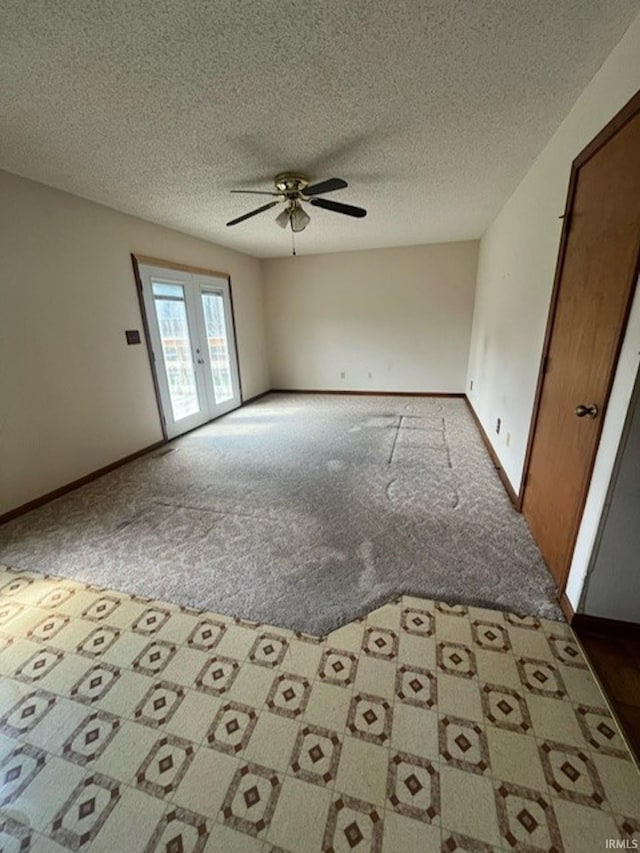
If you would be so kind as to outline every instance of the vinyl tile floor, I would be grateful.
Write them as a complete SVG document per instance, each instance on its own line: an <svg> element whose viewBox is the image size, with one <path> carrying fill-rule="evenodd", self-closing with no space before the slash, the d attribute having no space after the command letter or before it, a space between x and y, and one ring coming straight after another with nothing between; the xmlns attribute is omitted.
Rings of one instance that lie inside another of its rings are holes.
<svg viewBox="0 0 640 853"><path fill-rule="evenodd" d="M426 853L430 851L599 851L640 840L640 776L569 626L554 621L404 596L321 638L49 576L3 568L0 572L0 851L84 850L124 853L353 853Z"/></svg>

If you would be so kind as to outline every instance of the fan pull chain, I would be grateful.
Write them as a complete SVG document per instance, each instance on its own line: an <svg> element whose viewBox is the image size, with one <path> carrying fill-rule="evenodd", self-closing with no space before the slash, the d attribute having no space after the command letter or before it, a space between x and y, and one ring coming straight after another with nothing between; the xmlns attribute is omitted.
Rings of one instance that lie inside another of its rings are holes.
<svg viewBox="0 0 640 853"><path fill-rule="evenodd" d="M292 255L296 257L295 238L295 233L292 228L291 230L292 238Z"/></svg>

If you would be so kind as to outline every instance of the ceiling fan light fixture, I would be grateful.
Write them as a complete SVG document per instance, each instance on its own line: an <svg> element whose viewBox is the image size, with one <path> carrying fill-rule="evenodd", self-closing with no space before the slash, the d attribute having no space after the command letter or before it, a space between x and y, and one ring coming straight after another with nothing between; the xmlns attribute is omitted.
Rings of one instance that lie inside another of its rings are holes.
<svg viewBox="0 0 640 853"><path fill-rule="evenodd" d="M284 229L289 225L290 215L290 211L288 207L280 212L275 220L280 227Z"/></svg>
<svg viewBox="0 0 640 853"><path fill-rule="evenodd" d="M310 217L300 204L296 201L293 205L289 215L292 230L297 233L303 231L311 221Z"/></svg>

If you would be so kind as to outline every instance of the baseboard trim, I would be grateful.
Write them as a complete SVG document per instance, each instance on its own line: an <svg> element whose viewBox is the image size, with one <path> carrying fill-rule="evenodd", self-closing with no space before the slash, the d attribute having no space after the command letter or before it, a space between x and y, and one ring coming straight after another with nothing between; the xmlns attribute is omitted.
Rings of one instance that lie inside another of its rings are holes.
<svg viewBox="0 0 640 853"><path fill-rule="evenodd" d="M503 468L497 455L467 395L465 393L464 398L482 439L511 502L516 510L520 513L520 508L519 499Z"/></svg>
<svg viewBox="0 0 640 853"><path fill-rule="evenodd" d="M87 484L100 477L168 443L170 439L163 439L84 476L8 511L0 516L0 526L43 505ZM242 401L241 406L253 402L271 393L271 388L250 398Z"/></svg>
<svg viewBox="0 0 640 853"><path fill-rule="evenodd" d="M640 639L640 624L590 615L585 613L575 613L571 623L573 628L578 632L593 633L605 636Z"/></svg>
<svg viewBox="0 0 640 853"><path fill-rule="evenodd" d="M507 493L516 508L518 499L506 476L479 420L466 394L459 392L428 392L420 391L410 392L402 391L315 389L282 389L272 388L243 401L242 405L254 402L271 393L293 393L344 395L417 397L424 398L453 398L464 399L472 415ZM166 444L167 440L163 439L84 476L10 510L0 516L0 525L12 520L89 483L98 478Z"/></svg>
<svg viewBox="0 0 640 853"><path fill-rule="evenodd" d="M464 392L444 392L398 391L364 390L308 389L283 389L273 388L270 393L286 393L313 394L342 395L375 396L425 397L426 398L465 398Z"/></svg>
<svg viewBox="0 0 640 853"><path fill-rule="evenodd" d="M267 390L250 397L242 400L242 405L244 405L255 402L271 393L271 389Z"/></svg>
<svg viewBox="0 0 640 853"><path fill-rule="evenodd" d="M564 591L560 596L558 600L559 605L567 621L571 625L573 625L576 615L572 605Z"/></svg>
<svg viewBox="0 0 640 853"><path fill-rule="evenodd" d="M8 522L55 499L83 486L104 475L166 444L166 440L161 440L129 455L92 472L82 477L8 511L0 516L0 525Z"/></svg>

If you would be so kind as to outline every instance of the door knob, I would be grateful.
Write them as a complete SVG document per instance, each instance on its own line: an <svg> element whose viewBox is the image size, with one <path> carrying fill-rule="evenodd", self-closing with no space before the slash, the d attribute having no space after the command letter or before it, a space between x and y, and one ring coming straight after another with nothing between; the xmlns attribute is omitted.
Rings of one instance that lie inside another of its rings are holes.
<svg viewBox="0 0 640 853"><path fill-rule="evenodd" d="M575 408L575 415L580 418L589 417L594 419L597 415L599 410L596 404L587 405L581 404Z"/></svg>

